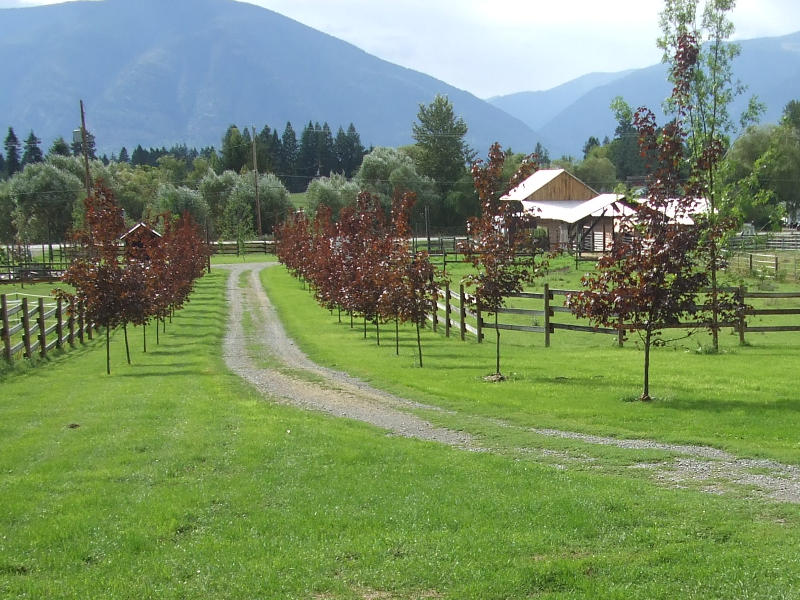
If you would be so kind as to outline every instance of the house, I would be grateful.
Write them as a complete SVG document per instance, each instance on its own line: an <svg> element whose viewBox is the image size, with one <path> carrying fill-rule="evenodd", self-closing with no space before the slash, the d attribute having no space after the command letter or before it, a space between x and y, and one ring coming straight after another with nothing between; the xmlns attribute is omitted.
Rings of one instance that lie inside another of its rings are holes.
<svg viewBox="0 0 800 600"><path fill-rule="evenodd" d="M582 251L603 252L611 246L616 220L630 209L623 201L625 197L617 194L599 194L589 186L563 169L543 169L537 171L505 195L501 200L519 202L522 210L537 217L539 226L547 230L550 248Z"/></svg>

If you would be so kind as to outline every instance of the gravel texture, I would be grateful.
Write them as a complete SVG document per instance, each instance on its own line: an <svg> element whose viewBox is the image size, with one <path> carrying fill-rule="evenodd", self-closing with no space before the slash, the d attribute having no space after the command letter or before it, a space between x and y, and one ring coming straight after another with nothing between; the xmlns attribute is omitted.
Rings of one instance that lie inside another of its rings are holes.
<svg viewBox="0 0 800 600"><path fill-rule="evenodd" d="M224 343L223 355L229 368L272 399L277 401L369 423L398 435L443 443L448 445L472 449L475 445L472 436L463 432L437 427L409 412L416 408L435 408L409 401L375 389L361 381L344 373L314 364L287 336L257 276L260 270L268 264L252 264L232 265L227 289L230 314L228 331ZM274 368L258 366L247 351L255 346L265 351L274 362L320 377L325 381L315 382L282 371L279 367ZM246 310L253 316L251 332L244 331L241 320ZM245 289L239 287L240 274L249 270Z"/></svg>
<svg viewBox="0 0 800 600"><path fill-rule="evenodd" d="M231 370L249 382L271 400L369 423L397 435L442 443L470 451L485 451L478 439L469 433L435 426L412 413L416 409L440 411L438 407L413 402L373 388L364 382L345 373L318 365L310 360L286 334L261 284L258 273L274 263L250 263L225 266L231 273L228 281L229 323L223 350L226 363ZM535 461L537 456L552 459L552 451L536 447L535 436L555 437L574 440L585 444L611 446L632 450L655 450L670 453L663 461L631 464L631 469L649 475L654 482L670 487L689 487L715 494L735 492L746 497L800 504L800 467L768 460L739 458L722 450L704 446L672 444L642 439L622 439L549 429L525 428L532 435L529 447L515 449L519 454ZM565 460L553 467L563 469L577 463L603 469L602 461L576 452L558 452ZM487 423L520 429L518 425L495 419L486 419ZM251 315L252 330L246 332L242 325L245 312ZM267 360L267 366L253 358L255 351ZM247 272L246 285L240 286L240 275Z"/></svg>

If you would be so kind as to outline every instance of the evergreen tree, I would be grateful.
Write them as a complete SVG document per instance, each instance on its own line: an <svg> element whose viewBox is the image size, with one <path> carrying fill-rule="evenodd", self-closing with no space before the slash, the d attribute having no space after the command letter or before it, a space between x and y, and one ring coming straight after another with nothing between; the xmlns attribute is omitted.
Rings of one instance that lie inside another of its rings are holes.
<svg viewBox="0 0 800 600"><path fill-rule="evenodd" d="M0 179L4 178L5 176L5 159L2 153L0 153Z"/></svg>
<svg viewBox="0 0 800 600"><path fill-rule="evenodd" d="M60 136L53 141L53 142L47 153L48 157L51 156L70 156L71 154L70 147L64 139L64 138Z"/></svg>
<svg viewBox="0 0 800 600"><path fill-rule="evenodd" d="M237 173L241 172L242 168L251 162L250 135L245 128L245 132L247 136L246 140L236 125L230 125L222 141L221 156L222 168L225 170L231 170Z"/></svg>
<svg viewBox="0 0 800 600"><path fill-rule="evenodd" d="M462 118L455 115L453 105L447 97L437 94L432 103L428 105L420 105L416 121L412 126L412 136L416 142L417 149L416 160L420 173L434 179L441 194L446 195L466 171L466 163L471 160L473 153L464 140L468 127Z"/></svg>
<svg viewBox="0 0 800 600"><path fill-rule="evenodd" d="M140 143L134 150L131 157L131 162L130 160L132 166L142 166L148 164L149 158L147 151L143 149Z"/></svg>
<svg viewBox="0 0 800 600"><path fill-rule="evenodd" d="M337 160L333 136L330 127L326 121L321 130L317 132L317 149L320 175L328 176L337 170Z"/></svg>
<svg viewBox="0 0 800 600"><path fill-rule="evenodd" d="M640 177L646 175L647 170L645 160L641 155L638 140L638 133L633 123L633 112L630 106L619 96L612 101L611 108L615 115L618 124L615 130L615 136L609 145L608 157L615 166L618 180L624 182L630 177Z"/></svg>
<svg viewBox="0 0 800 600"><path fill-rule="evenodd" d="M302 185L298 185L299 180L295 178L296 172L296 165L298 153L298 143L296 134L290 122L287 122L286 126L282 135L280 150L280 163L279 165L281 177L288 189L293 192L299 191L298 188L302 190Z"/></svg>
<svg viewBox="0 0 800 600"><path fill-rule="evenodd" d="M346 133L340 126L334 142L337 161L336 171L343 174L349 179L354 175L361 163L365 154L365 150L360 140L360 136L351 122Z"/></svg>
<svg viewBox="0 0 800 600"><path fill-rule="evenodd" d="M125 146L123 146L120 151L118 159L118 162L123 163L127 163L131 162L129 157L128 152Z"/></svg>
<svg viewBox="0 0 800 600"><path fill-rule="evenodd" d="M94 135L87 129L86 131L87 147L87 153L90 160L97 160L95 139ZM79 136L77 140L73 141L71 147L73 156L83 156L83 150L82 137Z"/></svg>
<svg viewBox="0 0 800 600"><path fill-rule="evenodd" d="M40 146L41 140L35 136L35 135L32 129L29 135L24 142L24 149L22 157L22 165L23 167L27 165L42 162L44 157Z"/></svg>
<svg viewBox="0 0 800 600"><path fill-rule="evenodd" d="M539 163L543 168L550 166L551 160L549 155L549 151L540 143L542 142L537 142L534 150L534 154L538 157Z"/></svg>
<svg viewBox="0 0 800 600"><path fill-rule="evenodd" d="M296 172L299 177L299 182L300 190L305 190L309 182L316 176L320 175L320 165L318 149L318 131L322 131L319 123L314 124L310 121L302 132L297 155L296 166Z"/></svg>
<svg viewBox="0 0 800 600"><path fill-rule="evenodd" d="M258 166L259 173L274 172L276 167L276 159L275 138L271 129L267 124L256 136L256 142Z"/></svg>
<svg viewBox="0 0 800 600"><path fill-rule="evenodd" d="M9 127L7 135L4 142L5 154L5 168L6 176L9 178L21 170L20 153L20 143L12 127Z"/></svg>

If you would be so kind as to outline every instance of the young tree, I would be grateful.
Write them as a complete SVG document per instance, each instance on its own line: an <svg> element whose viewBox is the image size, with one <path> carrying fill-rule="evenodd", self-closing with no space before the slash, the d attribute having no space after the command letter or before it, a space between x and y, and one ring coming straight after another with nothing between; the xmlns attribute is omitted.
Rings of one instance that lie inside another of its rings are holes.
<svg viewBox="0 0 800 600"><path fill-rule="evenodd" d="M690 109L687 101L699 49L691 34L685 32L678 41L672 71L675 118L660 129L656 126L655 117L647 108L639 109L634 117L642 155L648 157L650 169L648 200L637 207L636 214L622 218L619 235L615 237L610 253L598 260L597 273L586 275L582 281L585 290L568 298L569 305L577 316L586 317L598 324L614 327L620 322L641 335L644 346L644 368L642 401L650 401L650 353L652 345L665 343L659 333L665 328L680 325L687 318L702 318L704 305L697 298L710 279L702 264L703 252L702 237L709 233L701 227L689 224L697 203L696 189L685 182L683 171L687 133L683 123ZM717 315L723 306L717 303Z"/></svg>
<svg viewBox="0 0 800 600"><path fill-rule="evenodd" d="M666 103L666 108L685 131L685 142L689 150L687 165L690 176L687 186L699 198L708 200L708 209L701 224L705 232L701 240L705 254L704 263L710 274L711 294L711 329L713 350L718 350L719 317L718 294L718 272L721 262L719 241L733 225L724 212L721 174L722 160L729 144L729 135L736 129L728 110L730 102L745 89L733 76L732 62L740 51L740 47L728 41L735 28L728 17L734 6L736 0L706 0L698 22L699 0L666 0L661 16L662 37L657 41L664 54L663 61L670 65L670 79L674 86L673 93ZM753 99L739 121L744 126L755 119L762 107Z"/></svg>
<svg viewBox="0 0 800 600"><path fill-rule="evenodd" d="M88 321L104 326L106 330L106 360L107 374L110 374L110 331L122 322L122 304L119 299L123 294L123 270L119 260L117 242L125 227L121 209L116 204L110 190L98 181L94 186L90 195L84 199L84 228L76 232L75 238L83 250L83 256L72 262L62 279L76 289L74 294L57 289L57 295L74 307L76 301L84 305Z"/></svg>
<svg viewBox="0 0 800 600"><path fill-rule="evenodd" d="M524 284L543 274L547 266L547 262L536 247L532 231L535 225L535 218L528 214L519 214L513 203L499 200L505 193L529 176L537 167L534 155L524 162L506 187L503 180L503 167L507 156L496 142L489 150L488 161L479 160L472 167L475 188L481 201L481 216L470 220L468 225L469 241L464 249L467 257L476 269L476 273L468 277L469 283L475 286L477 300L482 310L494 315L496 325L498 309L505 305L505 299L509 294L521 292ZM496 366L495 377L502 378L500 367L500 330L496 327Z"/></svg>

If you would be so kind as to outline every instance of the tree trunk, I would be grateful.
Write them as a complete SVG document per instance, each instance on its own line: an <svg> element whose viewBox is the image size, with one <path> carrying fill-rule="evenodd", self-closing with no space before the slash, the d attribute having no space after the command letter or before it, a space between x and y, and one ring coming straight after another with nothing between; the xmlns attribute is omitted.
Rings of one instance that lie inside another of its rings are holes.
<svg viewBox="0 0 800 600"><path fill-rule="evenodd" d="M157 316L156 320L156 324L155 328L156 334L156 342L158 346L160 344L159 329L160 329L159 324L159 320Z"/></svg>
<svg viewBox="0 0 800 600"><path fill-rule="evenodd" d="M143 352L147 354L147 341L146 334L147 322L143 323Z"/></svg>
<svg viewBox="0 0 800 600"><path fill-rule="evenodd" d="M495 312L495 319L496 341L496 374L499 375L501 374L500 367L500 331L498 327L497 328L498 322L498 314L499 313Z"/></svg>
<svg viewBox="0 0 800 600"><path fill-rule="evenodd" d="M399 355L399 319L396 315L395 322L396 344L396 355L400 356Z"/></svg>
<svg viewBox="0 0 800 600"><path fill-rule="evenodd" d="M418 348L419 363L421 368L423 367L423 361L421 345L420 328L419 322L417 320L416 324L416 328Z"/></svg>
<svg viewBox="0 0 800 600"><path fill-rule="evenodd" d="M650 355L652 332L648 325L646 332L645 341L644 375L643 388L643 393L640 399L643 401L650 401L651 399L649 392L649 377Z"/></svg>
<svg viewBox="0 0 800 600"><path fill-rule="evenodd" d="M379 320L377 316L375 319L376 331L376 335L377 345L380 346L380 337Z"/></svg>
<svg viewBox="0 0 800 600"><path fill-rule="evenodd" d="M366 315L364 315L363 320L363 336L365 340L367 337L367 319Z"/></svg>
<svg viewBox="0 0 800 600"><path fill-rule="evenodd" d="M106 347L107 369L107 374L110 375L110 327L106 325Z"/></svg>
<svg viewBox="0 0 800 600"><path fill-rule="evenodd" d="M718 327L719 317L718 294L717 271L717 248L716 241L712 239L711 260L712 264L711 269L711 284L712 306L712 323L711 327L712 339L712 346L714 351L718 353L719 347L719 334Z"/></svg>
<svg viewBox="0 0 800 600"><path fill-rule="evenodd" d="M131 363L129 345L127 331L127 323L123 323L123 328L125 344L127 363L129 366Z"/></svg>

